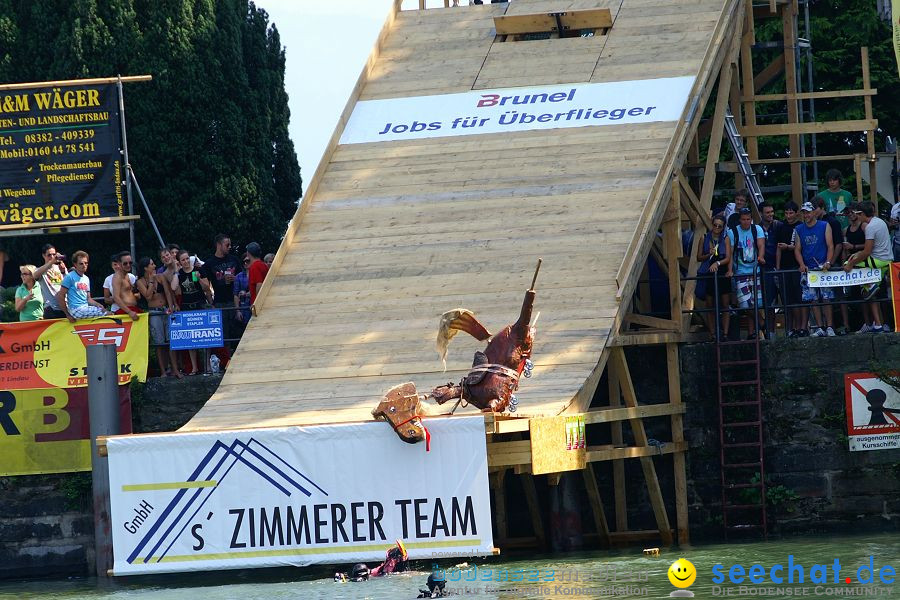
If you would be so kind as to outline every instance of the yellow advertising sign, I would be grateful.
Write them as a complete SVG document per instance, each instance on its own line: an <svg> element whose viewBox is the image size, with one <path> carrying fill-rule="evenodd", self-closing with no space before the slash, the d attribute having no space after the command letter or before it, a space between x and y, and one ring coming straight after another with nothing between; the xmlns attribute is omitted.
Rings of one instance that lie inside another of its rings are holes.
<svg viewBox="0 0 900 600"><path fill-rule="evenodd" d="M892 0L892 8L891 15L893 30L893 43L895 55L895 59L898 67L898 75L900 75L900 0Z"/></svg>
<svg viewBox="0 0 900 600"><path fill-rule="evenodd" d="M70 389L54 389L6 390L0 391L0 471L0 476L81 471L91 470L90 431L87 387ZM130 387L125 385L119 387L120 432L131 433Z"/></svg>
<svg viewBox="0 0 900 600"><path fill-rule="evenodd" d="M148 331L148 315L142 313L136 322L127 317L113 316L70 322L64 319L0 324L0 388L13 390L82 387L87 385L86 346L96 344L115 344L117 348L119 384L128 384L133 376L144 382L146 378L149 342Z"/></svg>

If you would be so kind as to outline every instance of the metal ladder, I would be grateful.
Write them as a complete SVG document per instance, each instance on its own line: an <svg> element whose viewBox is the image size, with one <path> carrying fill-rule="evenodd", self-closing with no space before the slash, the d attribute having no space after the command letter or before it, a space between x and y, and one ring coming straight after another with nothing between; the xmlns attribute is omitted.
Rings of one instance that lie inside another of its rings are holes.
<svg viewBox="0 0 900 600"><path fill-rule="evenodd" d="M758 180L749 161L749 156L744 147L742 136L739 134L735 120L730 108L726 106L725 119L724 124L726 133L734 153L736 161L757 209L764 200Z"/></svg>
<svg viewBox="0 0 900 600"><path fill-rule="evenodd" d="M758 310L753 310L756 339L729 341L720 335L718 293L716 288L716 355L720 445L720 469L723 523L726 539L730 533L746 533L758 531L767 538L766 485L764 458L761 386L759 325Z"/></svg>

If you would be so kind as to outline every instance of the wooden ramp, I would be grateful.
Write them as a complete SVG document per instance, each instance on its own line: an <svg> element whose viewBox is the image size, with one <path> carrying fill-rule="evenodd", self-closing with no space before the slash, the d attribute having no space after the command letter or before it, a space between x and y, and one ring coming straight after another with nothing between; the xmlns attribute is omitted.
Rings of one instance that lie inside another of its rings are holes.
<svg viewBox="0 0 900 600"><path fill-rule="evenodd" d="M537 258L543 257L536 307L541 313L534 351L535 377L523 381L518 394L520 415L549 415L586 410L606 362L612 331L618 331L637 279L663 217L674 164L686 154L688 123L703 92L714 80L734 22L742 18L736 0L516 0L507 4L392 12L276 259L253 318L218 392L182 431L368 420L381 394L396 384L413 380L421 393L438 384L460 380L483 344L462 334L452 341L445 374L434 346L439 314L455 307L469 308L492 331L516 319ZM696 78L680 120L339 145L338 140L357 101L451 94L498 88L657 79L686 76ZM496 35L494 17L607 8L614 25L589 37L514 41Z"/></svg>

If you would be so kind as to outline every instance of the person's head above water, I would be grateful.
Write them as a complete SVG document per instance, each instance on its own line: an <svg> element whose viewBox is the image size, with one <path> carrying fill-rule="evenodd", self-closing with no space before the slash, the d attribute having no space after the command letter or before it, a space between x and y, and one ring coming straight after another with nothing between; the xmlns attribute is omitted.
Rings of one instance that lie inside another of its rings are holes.
<svg viewBox="0 0 900 600"><path fill-rule="evenodd" d="M355 582L364 581L369 578L369 570L366 564L358 563L353 566L350 573L350 580Z"/></svg>

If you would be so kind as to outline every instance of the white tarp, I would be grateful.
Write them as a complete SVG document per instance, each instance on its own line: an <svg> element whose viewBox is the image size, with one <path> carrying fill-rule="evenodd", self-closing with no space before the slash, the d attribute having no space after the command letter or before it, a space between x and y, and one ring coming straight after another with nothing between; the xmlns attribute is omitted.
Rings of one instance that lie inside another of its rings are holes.
<svg viewBox="0 0 900 600"><path fill-rule="evenodd" d="M490 554L493 546L483 417L428 418L426 424L433 436L429 453L424 443L406 445L385 422L213 432L118 437L107 440L115 575L328 563L380 562L396 538L404 541L412 559Z"/></svg>
<svg viewBox="0 0 900 600"><path fill-rule="evenodd" d="M695 78L689 76L669 78L601 83L584 83L474 91L462 93L362 101L357 103L340 140L340 144L349 144L548 129L671 121L681 119Z"/></svg>

